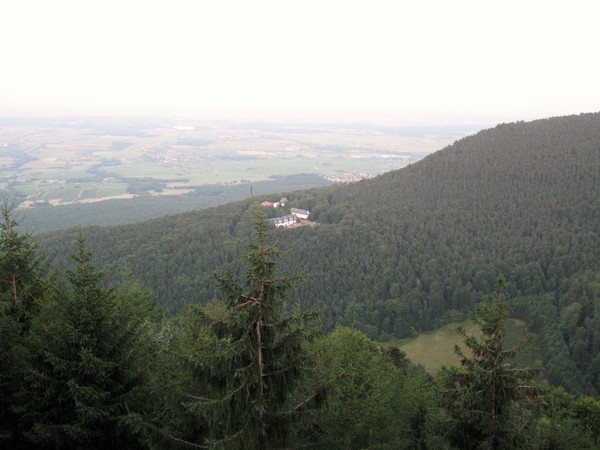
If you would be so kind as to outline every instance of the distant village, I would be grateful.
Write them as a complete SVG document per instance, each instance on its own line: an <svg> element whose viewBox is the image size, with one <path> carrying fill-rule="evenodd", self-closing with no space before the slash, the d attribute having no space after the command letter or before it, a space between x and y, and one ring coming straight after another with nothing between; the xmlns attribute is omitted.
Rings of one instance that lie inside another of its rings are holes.
<svg viewBox="0 0 600 450"><path fill-rule="evenodd" d="M283 216L267 219L268 222L272 224L277 228L286 227L302 226L312 224L308 221L309 211L297 208L291 208L289 214ZM285 198L281 198L278 202L262 201L261 206L265 208L283 208L289 201Z"/></svg>
<svg viewBox="0 0 600 450"><path fill-rule="evenodd" d="M325 176L324 178L330 181L338 183L351 183L374 178L375 176L370 174L364 173L359 173L353 172L355 173L347 173L340 175L335 175Z"/></svg>

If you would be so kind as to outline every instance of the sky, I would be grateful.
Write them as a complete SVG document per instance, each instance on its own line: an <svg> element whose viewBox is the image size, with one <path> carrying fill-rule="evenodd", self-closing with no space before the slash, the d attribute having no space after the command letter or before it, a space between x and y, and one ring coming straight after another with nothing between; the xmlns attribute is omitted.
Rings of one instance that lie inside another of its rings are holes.
<svg viewBox="0 0 600 450"><path fill-rule="evenodd" d="M215 111L267 111L315 114L383 114L417 118L456 117L516 120L600 111L600 69L597 1L509 0L499 1L433 0L360 1L168 0L21 0L2 2L0 33L0 111L40 111L124 114L188 114Z"/></svg>

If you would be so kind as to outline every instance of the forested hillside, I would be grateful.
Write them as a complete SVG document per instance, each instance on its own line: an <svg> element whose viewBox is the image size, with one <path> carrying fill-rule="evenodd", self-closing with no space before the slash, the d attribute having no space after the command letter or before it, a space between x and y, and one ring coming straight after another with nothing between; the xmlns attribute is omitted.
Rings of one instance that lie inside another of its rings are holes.
<svg viewBox="0 0 600 450"><path fill-rule="evenodd" d="M119 225L144 221L163 216L177 214L198 209L220 205L249 197L251 191L259 195L331 185L332 183L321 176L312 174L294 175L275 177L269 180L250 183L205 185L196 187L192 193L177 195L152 196L146 193L130 199L107 200L96 202L57 206L39 206L18 211L23 228L39 233L68 228L77 225Z"/></svg>
<svg viewBox="0 0 600 450"><path fill-rule="evenodd" d="M288 301L320 309L325 326L352 325L375 339L410 336L464 317L482 297L493 291L499 273L508 280L507 296L516 302L515 312L539 336L547 379L574 392L599 393L600 389L600 270L600 113L499 125L457 142L404 169L355 184L295 192L289 196L290 206L309 209L318 226L273 230L279 247L284 250L282 272L304 274ZM251 200L128 226L84 228L90 250L111 280L133 277L155 292L170 313L180 312L188 303L207 303L218 297L213 274L236 265L245 249L249 226L244 217ZM65 245L77 234L72 230L41 237L42 250L54 265L63 262Z"/></svg>
<svg viewBox="0 0 600 450"><path fill-rule="evenodd" d="M257 203L250 218L249 252L240 261L244 272L225 271L216 277L220 301L205 306L191 305L182 313L167 318L157 307L156 299L140 285L129 280L107 286L92 261L83 233L79 233L73 245L60 253L71 254L72 269L64 274L46 271L31 235L19 233L19 225L5 204L0 210L0 343L0 447L18 450L41 449L167 449L262 450L282 448L371 449L523 449L590 450L599 448L600 401L592 396L571 395L561 388L550 387L535 380L537 370L515 363L524 343L510 344L506 325L511 309L506 300L506 281L498 276L495 291L481 300L471 318L478 328L469 331L458 329L463 341L455 347L460 366L443 367L431 376L410 361L399 347L378 345L356 329L341 326L326 334L316 324L318 313L285 308L295 278L277 274L279 250L273 245L270 226Z"/></svg>

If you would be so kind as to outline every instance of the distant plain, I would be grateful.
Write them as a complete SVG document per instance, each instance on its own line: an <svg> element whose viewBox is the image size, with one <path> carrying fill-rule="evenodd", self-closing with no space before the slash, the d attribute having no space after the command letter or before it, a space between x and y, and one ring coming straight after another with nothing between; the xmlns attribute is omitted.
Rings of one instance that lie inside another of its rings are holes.
<svg viewBox="0 0 600 450"><path fill-rule="evenodd" d="M125 199L137 196L179 195L192 192L202 186L245 184L298 174L318 175L336 182L370 177L403 167L478 129L474 126L457 125L423 126L395 126L366 123L323 123L216 121L164 118L142 118L68 117L64 118L0 118L0 188L19 207L67 205L113 199Z"/></svg>

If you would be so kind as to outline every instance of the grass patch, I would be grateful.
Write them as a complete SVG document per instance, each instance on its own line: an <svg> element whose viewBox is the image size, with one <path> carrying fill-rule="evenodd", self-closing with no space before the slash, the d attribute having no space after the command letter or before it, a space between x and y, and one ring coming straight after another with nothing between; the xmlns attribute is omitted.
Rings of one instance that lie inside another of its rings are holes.
<svg viewBox="0 0 600 450"><path fill-rule="evenodd" d="M460 365L459 357L454 353L454 347L457 343L461 348L466 349L462 338L456 331L459 326L463 327L469 335L480 335L478 326L469 320L446 325L435 331L421 334L414 339L388 344L394 344L399 346L413 363L423 366L427 372L434 373L443 366ZM506 348L510 348L523 340L527 340L535 336L526 330L526 324L521 320L509 319L506 324ZM517 358L517 364L521 366L536 367L541 365L541 353L531 339Z"/></svg>

